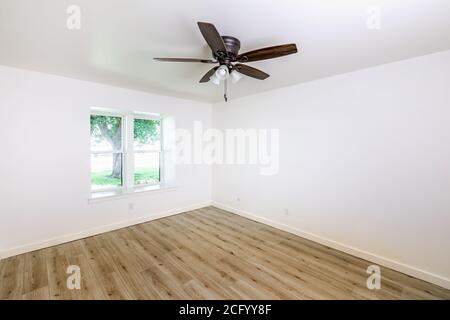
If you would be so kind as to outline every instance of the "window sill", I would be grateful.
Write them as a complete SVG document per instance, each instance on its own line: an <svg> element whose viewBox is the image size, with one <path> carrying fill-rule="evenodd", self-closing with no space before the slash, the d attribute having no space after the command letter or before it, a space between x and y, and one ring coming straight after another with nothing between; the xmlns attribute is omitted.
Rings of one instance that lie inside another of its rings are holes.
<svg viewBox="0 0 450 320"><path fill-rule="evenodd" d="M136 187L130 190L120 190L106 191L92 192L91 197L88 201L90 203L103 202L101 201L109 200L132 197L151 193L157 193L164 192L173 191L177 190L177 187L172 185L171 186L165 185L151 185L149 186Z"/></svg>

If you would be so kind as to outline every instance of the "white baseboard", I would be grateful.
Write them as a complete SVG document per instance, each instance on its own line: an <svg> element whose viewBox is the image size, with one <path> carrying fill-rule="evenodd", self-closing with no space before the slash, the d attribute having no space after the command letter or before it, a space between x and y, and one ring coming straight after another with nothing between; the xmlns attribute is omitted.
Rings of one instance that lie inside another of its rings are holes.
<svg viewBox="0 0 450 320"><path fill-rule="evenodd" d="M213 201L212 205L218 208L241 216L273 227L293 234L321 244L357 257L403 273L428 282L432 283L450 290L450 279L444 277L397 261L374 254L369 252L316 235L275 221L260 217L254 214L219 203Z"/></svg>
<svg viewBox="0 0 450 320"><path fill-rule="evenodd" d="M0 252L0 259L1 259L41 249L77 240L107 232L138 224L143 223L181 213L206 207L211 205L211 202L206 202L198 204L171 210L136 218L98 227L72 234L64 235L38 242L28 244L5 250Z"/></svg>

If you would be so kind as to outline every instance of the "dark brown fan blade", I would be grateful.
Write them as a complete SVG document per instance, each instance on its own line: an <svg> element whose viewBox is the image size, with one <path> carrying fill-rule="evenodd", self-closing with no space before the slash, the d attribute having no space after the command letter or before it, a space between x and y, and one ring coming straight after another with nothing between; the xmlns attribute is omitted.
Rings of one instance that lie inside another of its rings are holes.
<svg viewBox="0 0 450 320"><path fill-rule="evenodd" d="M237 71L245 75L261 80L263 80L269 77L270 75L265 73L262 71L252 67L245 65L241 64L237 64L234 66L237 70Z"/></svg>
<svg viewBox="0 0 450 320"><path fill-rule="evenodd" d="M275 58L295 53L297 53L297 49L296 44L284 44L286 45L281 45L263 48L254 50L241 54L237 55L236 61L245 62L249 62Z"/></svg>
<svg viewBox="0 0 450 320"><path fill-rule="evenodd" d="M200 81L198 82L202 83L207 82L211 79L210 78L214 73L218 67L215 67L211 69L200 79Z"/></svg>
<svg viewBox="0 0 450 320"><path fill-rule="evenodd" d="M205 59L186 58L155 58L153 59L158 61L177 62L192 62L209 63L216 63L216 61Z"/></svg>
<svg viewBox="0 0 450 320"><path fill-rule="evenodd" d="M226 48L222 38L213 24L204 22L198 22L198 25L201 32L204 38L212 50L214 54L216 54L220 55L219 51L223 54L226 54Z"/></svg>

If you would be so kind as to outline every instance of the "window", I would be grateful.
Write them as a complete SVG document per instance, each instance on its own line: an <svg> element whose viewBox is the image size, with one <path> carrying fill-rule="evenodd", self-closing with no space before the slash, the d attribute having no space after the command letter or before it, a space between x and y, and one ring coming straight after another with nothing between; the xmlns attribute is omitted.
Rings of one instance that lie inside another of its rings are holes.
<svg viewBox="0 0 450 320"><path fill-rule="evenodd" d="M136 185L157 183L160 181L161 139L161 129L160 120L145 119L139 118L134 118L134 143L133 147L134 151L134 184Z"/></svg>
<svg viewBox="0 0 450 320"><path fill-rule="evenodd" d="M123 135L122 128L123 118L118 116L98 115L92 114L90 119L91 131L91 187L93 191L97 191L101 190L119 188L123 186Z"/></svg>
<svg viewBox="0 0 450 320"><path fill-rule="evenodd" d="M138 188L160 185L162 181L164 162L162 119L159 115L137 113L129 114L116 114L107 112L93 111L90 117L91 149L91 190L96 193L113 191L120 192L134 191ZM166 162L172 165L171 152L168 156ZM170 121L166 121L166 127L174 128L170 125ZM170 150L166 142L166 149ZM168 176L174 176L171 172Z"/></svg>

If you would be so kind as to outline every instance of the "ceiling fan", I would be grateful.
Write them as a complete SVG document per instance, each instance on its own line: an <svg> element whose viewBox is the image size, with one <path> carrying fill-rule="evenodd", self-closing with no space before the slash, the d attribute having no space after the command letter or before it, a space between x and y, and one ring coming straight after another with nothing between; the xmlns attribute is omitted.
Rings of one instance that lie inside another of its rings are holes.
<svg viewBox="0 0 450 320"><path fill-rule="evenodd" d="M224 87L225 91L224 96L225 101L227 101L227 79L230 78L233 83L240 80L243 74L256 79L263 80L269 77L269 74L255 68L249 66L241 63L250 62L275 58L295 53L298 51L295 43L268 47L254 50L239 54L240 42L237 38L230 36L221 36L213 24L204 22L198 22L199 28L204 38L212 51L213 59L177 58L154 58L155 60L173 62L194 62L216 64L218 65L209 70L198 82L202 83L210 81L219 86L220 81L224 81Z"/></svg>

